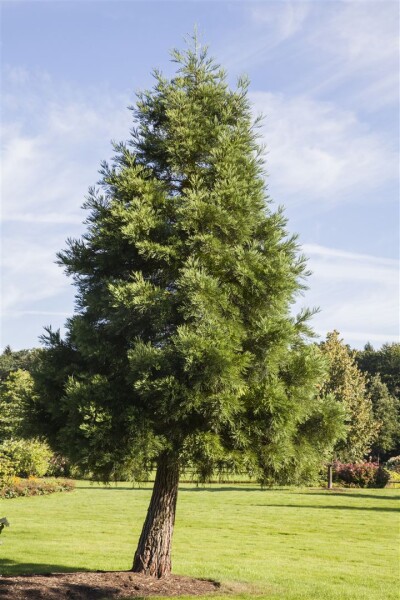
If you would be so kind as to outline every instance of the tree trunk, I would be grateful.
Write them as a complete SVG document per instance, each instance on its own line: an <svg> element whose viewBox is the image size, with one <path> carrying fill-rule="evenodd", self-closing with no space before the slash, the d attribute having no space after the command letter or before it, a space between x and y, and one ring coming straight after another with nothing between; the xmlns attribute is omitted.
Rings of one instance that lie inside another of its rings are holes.
<svg viewBox="0 0 400 600"><path fill-rule="evenodd" d="M333 487L332 477L333 469L332 464L328 464L327 476L328 480L328 489L332 489Z"/></svg>
<svg viewBox="0 0 400 600"><path fill-rule="evenodd" d="M171 573L171 551L172 537L175 517L179 478L179 467L176 457L167 453L163 453L158 462L156 476L150 503L134 559L132 571L149 575L160 578Z"/></svg>

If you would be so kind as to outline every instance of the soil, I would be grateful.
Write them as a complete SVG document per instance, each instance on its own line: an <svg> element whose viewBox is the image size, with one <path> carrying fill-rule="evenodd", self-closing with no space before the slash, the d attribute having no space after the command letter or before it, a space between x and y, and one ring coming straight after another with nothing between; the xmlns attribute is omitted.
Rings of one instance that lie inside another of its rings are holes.
<svg viewBox="0 0 400 600"><path fill-rule="evenodd" d="M159 579L127 571L117 572L100 572L52 573L40 575L0 576L0 600L110 600L128 598L142 598L153 596L171 597L181 595L193 595L212 594L220 589L220 584L214 581L197 579L174 575Z"/></svg>

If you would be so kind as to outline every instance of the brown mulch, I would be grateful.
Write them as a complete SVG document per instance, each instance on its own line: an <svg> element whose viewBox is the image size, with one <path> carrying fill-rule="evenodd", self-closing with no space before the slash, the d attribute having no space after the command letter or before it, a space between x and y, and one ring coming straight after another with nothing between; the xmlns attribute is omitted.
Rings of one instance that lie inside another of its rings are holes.
<svg viewBox="0 0 400 600"><path fill-rule="evenodd" d="M218 582L174 575L159 579L126 571L118 572L83 572L58 574L9 576L0 576L0 600L110 600L126 598L142 598L150 596L159 596L170 597L182 595L194 595L211 594L221 588Z"/></svg>

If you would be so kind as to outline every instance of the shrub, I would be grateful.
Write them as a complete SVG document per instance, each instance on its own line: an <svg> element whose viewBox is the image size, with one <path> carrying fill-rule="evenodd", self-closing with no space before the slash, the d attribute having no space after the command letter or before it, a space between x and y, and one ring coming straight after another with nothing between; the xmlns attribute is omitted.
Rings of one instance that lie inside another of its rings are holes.
<svg viewBox="0 0 400 600"><path fill-rule="evenodd" d="M74 490L75 486L75 482L68 480L46 480L34 478L22 479L18 477L14 477L7 482L0 485L0 498L7 499L25 496L30 496L45 495L57 492L68 491Z"/></svg>
<svg viewBox="0 0 400 600"><path fill-rule="evenodd" d="M391 471L393 471L397 473L400 473L400 456L396 456L389 459L386 464L386 468Z"/></svg>
<svg viewBox="0 0 400 600"><path fill-rule="evenodd" d="M22 477L36 476L41 477L47 472L52 453L47 443L43 442L38 439L32 439L28 440L22 439L15 439L11 438L3 441L0 445L0 462L4 460L7 465L7 460L12 462L13 470L13 474Z"/></svg>
<svg viewBox="0 0 400 600"><path fill-rule="evenodd" d="M16 473L14 464L11 458L5 455L0 452L0 483L9 481Z"/></svg>
<svg viewBox="0 0 400 600"><path fill-rule="evenodd" d="M60 454L56 453L51 456L48 469L46 475L53 477L69 477L71 474L71 464L67 458Z"/></svg>
<svg viewBox="0 0 400 600"><path fill-rule="evenodd" d="M400 483L400 473L396 471L391 471L393 470L389 471L390 475L390 482L395 483Z"/></svg>
<svg viewBox="0 0 400 600"><path fill-rule="evenodd" d="M334 481L343 485L351 487L370 488L384 488L390 479L390 473L377 463L370 462L350 463L344 463L334 462L333 477Z"/></svg>

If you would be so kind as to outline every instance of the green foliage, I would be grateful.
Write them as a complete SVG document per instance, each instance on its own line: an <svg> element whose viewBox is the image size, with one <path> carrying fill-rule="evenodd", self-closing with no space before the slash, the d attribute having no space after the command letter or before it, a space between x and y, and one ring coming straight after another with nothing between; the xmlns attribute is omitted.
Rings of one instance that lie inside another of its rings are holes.
<svg viewBox="0 0 400 600"><path fill-rule="evenodd" d="M16 475L16 470L14 461L9 456L4 453L0 452L0 484L4 482L9 482L12 477Z"/></svg>
<svg viewBox="0 0 400 600"><path fill-rule="evenodd" d="M383 383L386 385L390 393L400 400L400 343L385 343L379 350L375 350L370 344L366 345L363 351L357 351L355 356L358 366L363 372L373 376L379 374Z"/></svg>
<svg viewBox="0 0 400 600"><path fill-rule="evenodd" d="M373 414L379 428L375 439L372 446L372 452L374 456L379 456L383 457L392 451L396 450L400 443L400 401L394 396L390 394L386 385L382 381L379 375L374 375L368 383L368 392L372 402Z"/></svg>
<svg viewBox="0 0 400 600"><path fill-rule="evenodd" d="M390 472L377 463L370 462L350 463L345 464L339 462L335 462L333 472L333 480L338 483L351 487L370 488L384 488L390 479Z"/></svg>
<svg viewBox="0 0 400 600"><path fill-rule="evenodd" d="M388 469L388 471L390 475L390 483L399 484L400 484L400 473L396 471Z"/></svg>
<svg viewBox="0 0 400 600"><path fill-rule="evenodd" d="M203 480L224 461L234 469L245 463L248 471L257 472L260 479L308 479L341 433L341 407L333 398L317 394L326 368L318 350L308 345L310 310L292 319L290 309L308 274L295 238L288 235L282 210L272 211L266 191L260 146L244 79L234 91L228 87L224 71L197 46L184 53L173 51L177 72L171 80L156 72L154 89L140 93L133 111L135 126L128 144L116 144L114 164L102 164L100 188L91 189L85 204L87 229L81 240L68 240L68 248L59 254L59 262L73 278L77 289L77 312L67 323L66 339L48 329L44 339L46 346L34 375L40 394L35 408L38 422L44 424L53 444L88 471L105 480L125 472L142 473L165 450L178 456L182 467L194 466Z"/></svg>
<svg viewBox="0 0 400 600"><path fill-rule="evenodd" d="M19 477L42 476L47 472L52 454L48 444L38 439L32 439L28 440L11 438L4 441L0 444L0 460L3 461L7 469L7 462L11 461L13 473Z"/></svg>
<svg viewBox="0 0 400 600"><path fill-rule="evenodd" d="M22 370L31 372L41 351L40 349L28 349L17 351L12 351L9 345L4 350L2 354L0 354L0 381L4 381L13 371Z"/></svg>
<svg viewBox="0 0 400 600"><path fill-rule="evenodd" d="M357 367L354 356L340 338L337 330L327 334L326 341L319 345L329 365L328 377L321 388L322 395L331 394L337 401L341 403L345 412L346 434L343 439L335 445L335 456L343 460L359 461L370 451L371 445L376 438L378 429L378 425L374 420L372 404L367 392L367 382L365 376Z"/></svg>
<svg viewBox="0 0 400 600"><path fill-rule="evenodd" d="M370 344L366 345L363 351L356 352L355 357L360 369L371 378L371 396L377 421L381 424L378 439L372 450L384 459L399 453L400 449L400 343L383 344L380 350L375 350ZM380 378L381 382L387 389L381 385L376 377Z"/></svg>
<svg viewBox="0 0 400 600"><path fill-rule="evenodd" d="M29 372L21 369L17 369L10 372L6 378L0 382L0 441L13 437L21 437L25 435L29 432L29 413L30 407L35 401L34 381Z"/></svg>

